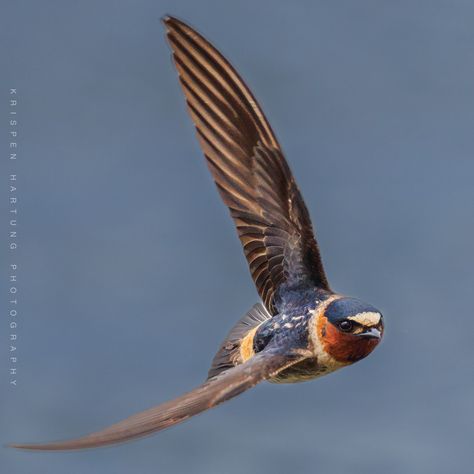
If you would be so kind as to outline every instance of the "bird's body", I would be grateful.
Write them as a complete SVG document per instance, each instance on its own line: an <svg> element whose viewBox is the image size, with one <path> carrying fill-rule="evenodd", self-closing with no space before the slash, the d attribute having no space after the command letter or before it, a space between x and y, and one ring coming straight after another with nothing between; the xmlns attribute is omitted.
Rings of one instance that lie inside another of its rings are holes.
<svg viewBox="0 0 474 474"><path fill-rule="evenodd" d="M332 293L315 289L307 289L292 296L293 306L290 305L286 311L270 316L262 305L257 305L243 318L245 322L256 313L262 317L255 319L255 325L246 324L242 327L239 321L234 334L230 333L221 346L214 360L208 375L212 377L223 371L244 363L266 348L271 343L281 347L289 347L307 354L306 358L280 372L268 381L287 384L306 381L332 372L366 357L378 343L381 336L382 325L381 314L373 307L360 301ZM342 333L329 322L328 313L341 303L351 308L342 315L342 321L352 320L354 324L366 323L360 335Z"/></svg>
<svg viewBox="0 0 474 474"><path fill-rule="evenodd" d="M251 274L263 303L256 304L232 329L221 345L213 361L206 382L190 392L100 431L77 439L41 445L30 444L13 445L18 448L44 450L78 449L107 445L146 435L174 425L232 398L264 380L279 383L291 383L309 380L349 365L367 356L380 341L383 333L383 321L381 313L371 305L333 292L327 281L307 209L275 135L253 95L232 66L209 42L187 25L173 17L165 17L164 22L190 115L196 127L198 139L219 192L233 219L249 265Z"/></svg>

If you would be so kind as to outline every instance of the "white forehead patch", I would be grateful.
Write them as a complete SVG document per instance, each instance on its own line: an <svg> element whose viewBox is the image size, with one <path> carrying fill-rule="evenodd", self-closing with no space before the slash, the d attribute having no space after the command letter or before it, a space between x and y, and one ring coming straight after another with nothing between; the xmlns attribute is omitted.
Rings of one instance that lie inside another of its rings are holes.
<svg viewBox="0 0 474 474"><path fill-rule="evenodd" d="M350 316L346 319L352 320L360 324L365 327L370 327L377 326L380 322L381 318L381 314L377 312L362 312L352 316Z"/></svg>

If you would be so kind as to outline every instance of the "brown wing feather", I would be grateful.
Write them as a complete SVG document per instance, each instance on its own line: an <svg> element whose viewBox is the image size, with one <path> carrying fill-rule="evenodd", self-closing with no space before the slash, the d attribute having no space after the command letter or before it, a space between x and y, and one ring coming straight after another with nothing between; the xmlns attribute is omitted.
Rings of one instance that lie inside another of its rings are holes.
<svg viewBox="0 0 474 474"><path fill-rule="evenodd" d="M267 308L273 315L277 310L278 291L284 287L296 287L302 283L311 284L324 289L329 289L307 209L275 136L261 109L250 91L231 65L209 42L183 22L171 17L167 17L163 20L167 29L167 35L189 111L196 128L199 141L218 189L234 220L258 291Z"/></svg>
<svg viewBox="0 0 474 474"><path fill-rule="evenodd" d="M130 417L101 431L73 440L61 441L48 444L15 444L10 446L22 449L37 450L68 450L90 448L113 444L148 435L180 423L191 417L196 415L234 397L251 388L263 380L273 377L286 368L304 359L304 355L267 351L257 355L246 363L222 373L206 382L192 391L172 400Z"/></svg>

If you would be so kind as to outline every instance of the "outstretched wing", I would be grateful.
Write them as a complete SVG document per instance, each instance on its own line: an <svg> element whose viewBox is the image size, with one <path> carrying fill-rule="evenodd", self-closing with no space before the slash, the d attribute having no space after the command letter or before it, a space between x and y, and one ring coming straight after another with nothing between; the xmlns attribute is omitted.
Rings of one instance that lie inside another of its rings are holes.
<svg viewBox="0 0 474 474"><path fill-rule="evenodd" d="M69 450L91 448L123 442L159 431L177 424L234 397L251 388L263 380L271 378L286 368L304 359L305 355L284 353L278 350L270 350L261 352L245 363L220 374L201 385L192 391L172 400L130 417L101 431L77 439L55 442L48 444L14 444L10 447L33 450Z"/></svg>
<svg viewBox="0 0 474 474"><path fill-rule="evenodd" d="M167 35L189 111L196 128L199 141L218 189L233 218L258 291L268 310L273 314L277 311L279 295L285 289L309 284L325 289L329 289L307 209L275 136L262 111L250 91L230 64L208 41L187 25L171 16L163 20L167 30Z"/></svg>

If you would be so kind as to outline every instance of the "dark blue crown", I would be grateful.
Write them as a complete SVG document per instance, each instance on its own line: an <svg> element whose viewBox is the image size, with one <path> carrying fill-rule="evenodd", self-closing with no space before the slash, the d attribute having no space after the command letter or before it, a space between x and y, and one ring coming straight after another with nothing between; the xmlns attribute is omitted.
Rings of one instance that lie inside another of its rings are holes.
<svg viewBox="0 0 474 474"><path fill-rule="evenodd" d="M378 309L373 306L369 304L354 298L349 297L345 297L334 301L329 304L324 313L327 318L332 322L335 322L357 314L363 312L375 312L382 314Z"/></svg>

